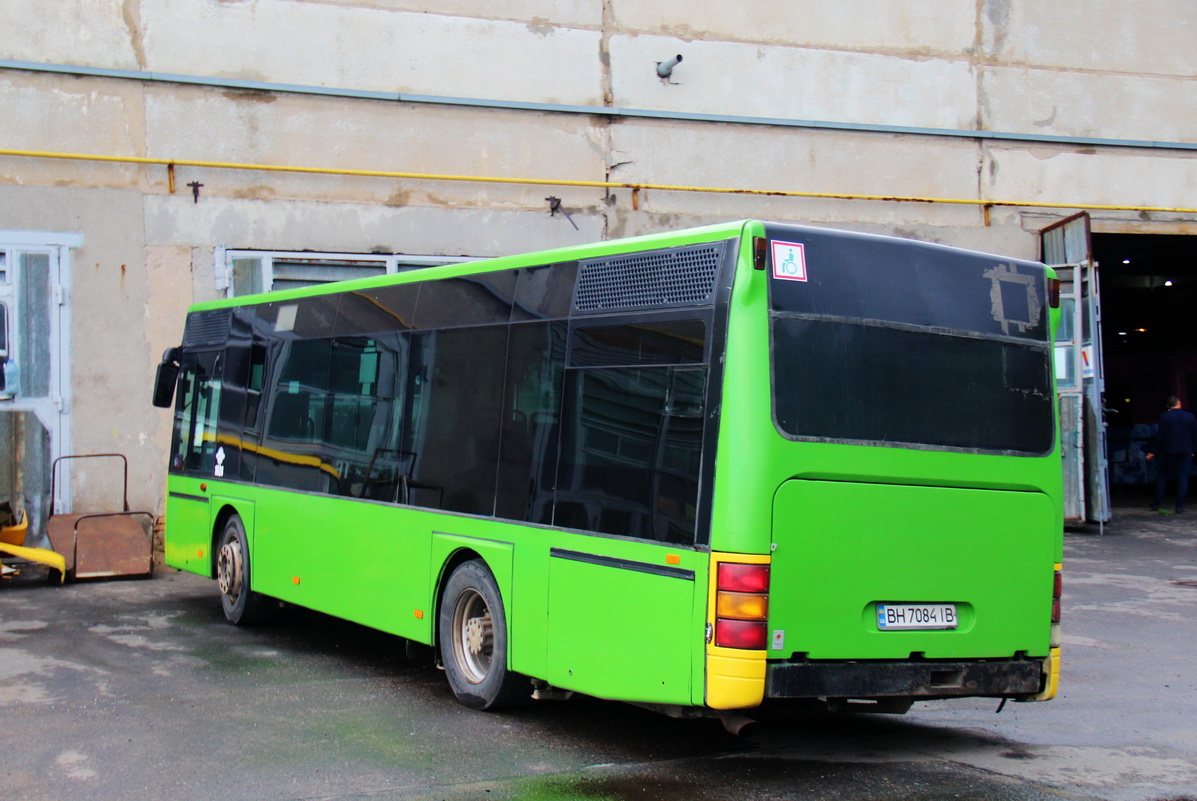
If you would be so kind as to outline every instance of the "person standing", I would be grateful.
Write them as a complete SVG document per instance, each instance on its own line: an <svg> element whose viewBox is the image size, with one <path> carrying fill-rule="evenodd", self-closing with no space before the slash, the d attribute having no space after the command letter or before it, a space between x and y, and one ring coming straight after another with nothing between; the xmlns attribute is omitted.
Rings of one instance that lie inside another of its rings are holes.
<svg viewBox="0 0 1197 801"><path fill-rule="evenodd" d="M1160 415L1158 429L1146 452L1146 460L1156 459L1157 473L1154 501L1150 507L1157 512L1163 501L1167 481L1174 478L1177 483L1176 513L1183 513L1188 489L1188 481L1193 458L1197 451L1197 417L1181 408L1180 400L1173 395L1167 399L1168 409Z"/></svg>

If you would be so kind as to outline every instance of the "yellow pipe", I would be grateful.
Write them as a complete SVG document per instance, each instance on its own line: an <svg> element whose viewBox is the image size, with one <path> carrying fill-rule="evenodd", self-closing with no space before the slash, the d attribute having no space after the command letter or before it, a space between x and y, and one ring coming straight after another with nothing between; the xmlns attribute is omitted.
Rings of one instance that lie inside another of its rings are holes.
<svg viewBox="0 0 1197 801"><path fill-rule="evenodd" d="M856 200L964 205L986 207L1009 207L1197 214L1197 208L1140 206L1130 205L1058 203L840 193L812 192L623 182L478 176L295 166L122 156L0 149L0 156L9 156L166 166L185 166L202 168L401 179L598 188L626 188L634 191L649 190L820 199Z"/></svg>

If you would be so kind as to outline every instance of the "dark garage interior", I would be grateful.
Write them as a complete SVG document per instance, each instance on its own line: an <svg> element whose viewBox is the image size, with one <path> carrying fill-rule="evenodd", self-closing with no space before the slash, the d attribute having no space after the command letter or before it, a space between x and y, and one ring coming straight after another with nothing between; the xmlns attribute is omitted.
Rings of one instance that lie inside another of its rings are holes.
<svg viewBox="0 0 1197 801"><path fill-rule="evenodd" d="M1197 236L1094 233L1091 238L1101 284L1102 328L1106 386L1105 397L1110 481L1116 489L1132 490L1154 480L1154 473L1149 470L1141 452L1154 432L1154 424L1169 395L1177 395L1188 410L1197 405Z"/></svg>

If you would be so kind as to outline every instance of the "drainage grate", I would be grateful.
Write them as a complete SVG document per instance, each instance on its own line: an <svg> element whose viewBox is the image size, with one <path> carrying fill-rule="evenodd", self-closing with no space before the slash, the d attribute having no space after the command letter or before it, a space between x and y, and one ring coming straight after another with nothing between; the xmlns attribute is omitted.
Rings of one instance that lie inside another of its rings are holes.
<svg viewBox="0 0 1197 801"><path fill-rule="evenodd" d="M713 243L581 262L575 304L578 311L615 310L710 303L724 243Z"/></svg>

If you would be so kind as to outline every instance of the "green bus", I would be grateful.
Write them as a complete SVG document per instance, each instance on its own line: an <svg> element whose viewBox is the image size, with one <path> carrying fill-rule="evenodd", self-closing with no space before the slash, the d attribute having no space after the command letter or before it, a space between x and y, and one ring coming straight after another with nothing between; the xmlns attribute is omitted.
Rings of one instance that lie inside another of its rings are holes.
<svg viewBox="0 0 1197 801"><path fill-rule="evenodd" d="M813 704L902 713L913 701L973 696L1030 701L1052 698L1058 684L1062 490L1051 346L1059 283L1042 264L889 237L753 220L194 305L180 347L165 352L153 403L175 409L167 496L166 564L216 579L227 619L248 625L281 600L433 646L456 697L483 710L576 693L640 704L676 715L740 714Z"/></svg>

